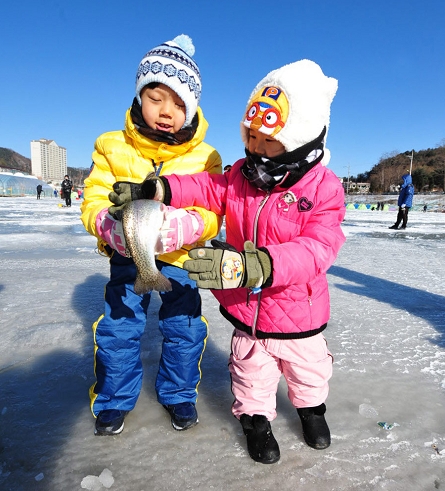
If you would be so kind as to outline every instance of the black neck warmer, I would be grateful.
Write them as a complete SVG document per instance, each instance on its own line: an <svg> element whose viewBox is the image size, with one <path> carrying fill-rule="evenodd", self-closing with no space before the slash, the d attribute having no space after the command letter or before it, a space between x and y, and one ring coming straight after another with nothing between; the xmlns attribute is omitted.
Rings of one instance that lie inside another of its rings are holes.
<svg viewBox="0 0 445 491"><path fill-rule="evenodd" d="M290 152L285 153L272 159L261 157L255 154L252 154L245 148L246 158L241 169L244 176L255 186L266 191L272 190L275 186L279 185L284 188L289 188L297 182L312 168L321 161L324 155L324 147L323 142L326 132L326 127L324 127L320 135L312 141Z"/></svg>
<svg viewBox="0 0 445 491"><path fill-rule="evenodd" d="M178 145L191 140L195 133L199 123L198 113L196 113L190 125L182 128L176 133L172 133L151 129L144 120L142 114L142 109L136 98L134 98L130 113L133 122L138 132L144 136L154 141L166 143L170 145Z"/></svg>

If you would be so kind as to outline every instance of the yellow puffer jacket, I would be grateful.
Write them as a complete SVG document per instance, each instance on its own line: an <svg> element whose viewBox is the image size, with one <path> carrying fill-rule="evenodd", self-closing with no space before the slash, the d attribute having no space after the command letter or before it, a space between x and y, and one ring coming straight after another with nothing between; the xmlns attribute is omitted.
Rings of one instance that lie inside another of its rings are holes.
<svg viewBox="0 0 445 491"><path fill-rule="evenodd" d="M193 174L205 171L212 173L222 173L221 157L215 149L203 141L208 127L207 123L200 108L198 108L199 123L194 136L190 141L180 145L169 145L146 138L137 131L133 123L128 109L126 115L125 130L104 133L96 140L93 155L93 165L89 176L85 179L84 200L81 206L81 219L87 231L98 238L98 247L102 252L106 243L98 235L96 229L96 216L102 210L112 205L108 198L108 194L112 191L113 184L117 181L125 181L138 183L143 181L148 173L155 171L159 175L182 174ZM200 240L198 244L201 245L217 235L221 221L219 217L203 208L190 207L201 215L204 223L204 229ZM179 266L188 258L187 251L192 247L184 246L181 250L158 256L159 260Z"/></svg>

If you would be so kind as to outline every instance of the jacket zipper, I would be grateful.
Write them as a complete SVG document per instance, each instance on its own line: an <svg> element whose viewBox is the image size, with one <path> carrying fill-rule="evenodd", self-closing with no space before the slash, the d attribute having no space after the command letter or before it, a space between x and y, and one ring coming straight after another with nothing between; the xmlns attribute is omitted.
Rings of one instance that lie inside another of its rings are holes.
<svg viewBox="0 0 445 491"><path fill-rule="evenodd" d="M249 289L247 293L247 305L249 305L250 299L251 294L258 294L257 305L255 312L252 325L252 336L255 337L256 325L258 317L261 299L261 288L256 291L253 289ZM270 196L270 191L268 191L260 203L256 214L254 222L253 239L254 246L257 247L257 237L258 225L259 217L261 213L264 206L268 200Z"/></svg>

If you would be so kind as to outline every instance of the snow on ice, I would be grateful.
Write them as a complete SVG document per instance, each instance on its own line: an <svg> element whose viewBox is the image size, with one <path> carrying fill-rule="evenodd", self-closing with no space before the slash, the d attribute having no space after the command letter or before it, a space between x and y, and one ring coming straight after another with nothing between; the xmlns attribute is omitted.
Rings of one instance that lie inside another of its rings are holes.
<svg viewBox="0 0 445 491"><path fill-rule="evenodd" d="M332 301L331 320L325 334L335 360L326 417L332 432L332 447L320 452L304 445L299 418L287 399L285 383L281 383L277 397L278 417L271 425L281 448L282 459L276 465L261 465L250 460L240 425L230 414L232 398L227 364L232 329L219 313L217 304L210 292L202 291L204 312L210 323L210 336L202 364L203 377L197 406L201 423L187 432L176 432L171 426L167 412L157 403L154 388L160 350L160 337L157 327L158 294L154 294L142 346L144 385L137 406L127 418L124 433L115 437L94 437L94 420L89 410L88 388L94 382L91 325L103 311L103 289L108 277L108 260L96 253L95 239L85 232L80 221L79 201L70 208L60 208L58 199L0 198L0 489L7 491L122 490L129 491L222 490L226 491L265 490L424 490L445 489L445 260L445 214L411 210L406 231L389 230L397 211L347 210L343 228L348 240L328 273ZM388 429L377 423L387 423Z"/></svg>

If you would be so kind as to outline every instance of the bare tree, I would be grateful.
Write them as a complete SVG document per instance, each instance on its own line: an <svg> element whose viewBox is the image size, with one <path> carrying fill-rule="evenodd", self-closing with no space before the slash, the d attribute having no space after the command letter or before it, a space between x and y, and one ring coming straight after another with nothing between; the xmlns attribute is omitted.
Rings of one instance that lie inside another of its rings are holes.
<svg viewBox="0 0 445 491"><path fill-rule="evenodd" d="M445 138L442 138L440 142L437 145L436 143L436 148L445 147Z"/></svg>

